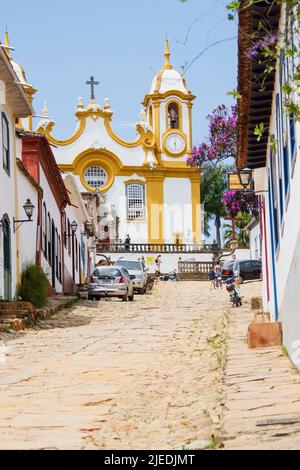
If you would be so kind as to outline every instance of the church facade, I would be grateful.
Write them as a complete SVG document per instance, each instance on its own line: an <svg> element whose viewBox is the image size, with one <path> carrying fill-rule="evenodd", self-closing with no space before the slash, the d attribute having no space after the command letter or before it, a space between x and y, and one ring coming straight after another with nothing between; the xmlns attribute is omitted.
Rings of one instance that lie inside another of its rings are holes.
<svg viewBox="0 0 300 470"><path fill-rule="evenodd" d="M91 76L91 100L85 108L80 97L75 114L77 125L73 135L65 140L56 139L52 133L54 122L50 120L45 107L43 111L43 117L38 126L38 132L43 133L50 143L54 144L53 152L61 170L74 175L81 192L93 192L100 193L103 199L99 227L98 239L112 243L123 242L129 233L132 243L177 243L201 244L200 170L187 167L186 160L192 149L192 109L195 96L188 90L184 77L171 66L168 41L165 43L165 61L162 70L154 77L150 91L144 98L139 121L136 126L137 137L135 141L130 142L121 138L114 132L112 123L113 113L107 98L103 108L95 101L94 86L97 82Z"/></svg>

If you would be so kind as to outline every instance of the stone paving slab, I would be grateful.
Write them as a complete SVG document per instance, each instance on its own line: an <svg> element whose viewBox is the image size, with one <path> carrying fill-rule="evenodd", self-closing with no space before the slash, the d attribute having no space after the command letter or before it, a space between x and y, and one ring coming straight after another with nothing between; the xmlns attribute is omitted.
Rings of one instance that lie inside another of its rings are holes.
<svg viewBox="0 0 300 470"><path fill-rule="evenodd" d="M189 446L203 448L210 443L216 413L215 409L221 385L222 370L214 350L207 340L224 330L224 300L230 306L226 293L209 292L209 283L183 282L179 283L159 283L152 295L136 296L134 302L123 303L116 299L98 302L82 301L71 309L63 311L44 321L38 327L15 335L7 344L10 348L5 365L0 366L0 449L183 449Z"/></svg>
<svg viewBox="0 0 300 470"><path fill-rule="evenodd" d="M248 324L253 320L253 314L250 310L250 297L259 295L259 283L243 284L244 303L242 307L231 311L228 332L226 363L224 370L223 401L224 405L220 423L220 431L224 444L225 449L243 450L290 449L300 449L300 423L286 425L257 426L257 422L263 419L300 417L300 373L296 371L289 358L284 355L281 347L251 350L248 348L246 336Z"/></svg>

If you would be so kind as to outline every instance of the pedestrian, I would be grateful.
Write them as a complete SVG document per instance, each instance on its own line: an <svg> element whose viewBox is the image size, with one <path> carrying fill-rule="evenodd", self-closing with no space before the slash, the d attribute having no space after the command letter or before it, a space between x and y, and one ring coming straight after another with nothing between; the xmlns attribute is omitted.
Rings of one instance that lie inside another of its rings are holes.
<svg viewBox="0 0 300 470"><path fill-rule="evenodd" d="M131 239L129 234L127 234L127 236L125 240L125 250L128 251L130 250L130 247Z"/></svg>
<svg viewBox="0 0 300 470"><path fill-rule="evenodd" d="M161 268L162 261L161 260L161 255L158 255L155 261L156 268L155 271L156 272L156 276L159 277Z"/></svg>
<svg viewBox="0 0 300 470"><path fill-rule="evenodd" d="M219 261L218 263L215 267L215 277L216 287L220 289L222 289L222 268L220 264L219 265Z"/></svg>
<svg viewBox="0 0 300 470"><path fill-rule="evenodd" d="M210 289L211 291L213 287L215 289L216 289L215 280L215 272L213 268L212 267L208 274L209 281L211 282Z"/></svg>
<svg viewBox="0 0 300 470"><path fill-rule="evenodd" d="M142 265L144 271L146 269L146 265L144 256L142 256L140 260Z"/></svg>

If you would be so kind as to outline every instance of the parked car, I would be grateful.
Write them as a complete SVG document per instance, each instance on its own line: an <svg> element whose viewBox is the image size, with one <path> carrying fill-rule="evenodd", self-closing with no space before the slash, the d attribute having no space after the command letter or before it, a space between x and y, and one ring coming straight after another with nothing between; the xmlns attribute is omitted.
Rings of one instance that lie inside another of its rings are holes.
<svg viewBox="0 0 300 470"><path fill-rule="evenodd" d="M146 269L144 269L142 264L140 261L136 261L128 260L120 258L116 261L115 266L123 267L128 271L131 279L132 279L134 287L138 292L140 294L144 294L146 291L147 282L147 278L148 274Z"/></svg>
<svg viewBox="0 0 300 470"><path fill-rule="evenodd" d="M127 270L121 267L100 267L96 268L90 278L90 281L88 285L88 299L99 299L102 297L118 297L125 301L129 300L134 301L134 290L133 283Z"/></svg>
<svg viewBox="0 0 300 470"><path fill-rule="evenodd" d="M236 267L235 271L239 272L240 279L242 284L246 280L250 280L261 279L262 265L261 261L257 260L236 260L238 261L228 263L223 267L222 272L222 276L225 280L233 275L234 264L236 263Z"/></svg>

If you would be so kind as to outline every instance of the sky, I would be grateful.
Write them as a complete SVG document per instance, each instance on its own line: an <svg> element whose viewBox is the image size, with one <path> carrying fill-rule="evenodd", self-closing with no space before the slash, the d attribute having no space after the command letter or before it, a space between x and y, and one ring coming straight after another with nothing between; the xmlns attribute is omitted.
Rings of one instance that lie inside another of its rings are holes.
<svg viewBox="0 0 300 470"><path fill-rule="evenodd" d="M89 98L89 88L84 83L92 74L101 83L96 89L96 98L100 105L104 105L104 98L109 97L114 114L112 127L122 138L135 139L134 125L139 119L140 103L148 92L154 75L162 68L165 36L168 35L171 52L171 63L177 70L182 71L181 67L199 57L185 72L188 87L197 97L194 105L193 116L194 144L200 143L208 134L207 114L220 103L231 104L232 99L226 93L236 87L237 67L236 39L226 40L236 36L236 24L227 20L226 0L189 0L182 4L179 0L56 0L46 3L35 0L15 0L11 2L0 0L1 17L0 34L3 43L6 23L11 44L16 50L10 53L16 61L22 64L29 83L38 89L34 102L35 112L40 115L44 100L49 108L51 119L55 121L53 133L57 138L67 138L75 128L74 112L79 95L87 105ZM210 45L221 40L215 47Z"/></svg>

